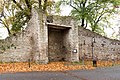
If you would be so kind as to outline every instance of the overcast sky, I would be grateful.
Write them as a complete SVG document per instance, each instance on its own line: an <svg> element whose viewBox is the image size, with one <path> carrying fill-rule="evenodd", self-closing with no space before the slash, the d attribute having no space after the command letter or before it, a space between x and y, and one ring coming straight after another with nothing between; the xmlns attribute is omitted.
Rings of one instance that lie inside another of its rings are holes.
<svg viewBox="0 0 120 80"><path fill-rule="evenodd" d="M7 37L8 35L7 29L3 27L0 27L0 39L3 39ZM0 26L1 26L1 25L0 24Z"/></svg>

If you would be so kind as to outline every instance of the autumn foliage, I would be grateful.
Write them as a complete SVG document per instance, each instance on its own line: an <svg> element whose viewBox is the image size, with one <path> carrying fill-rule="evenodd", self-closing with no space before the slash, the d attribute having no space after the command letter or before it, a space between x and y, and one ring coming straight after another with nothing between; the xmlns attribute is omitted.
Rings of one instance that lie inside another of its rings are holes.
<svg viewBox="0 0 120 80"><path fill-rule="evenodd" d="M48 64L39 64L31 63L30 67L29 64L30 63L24 62L20 62L18 63L19 62L15 63L0 63L0 73L15 72L23 72L38 71L59 71L74 70L88 70L95 69L95 67L93 67L93 65L92 61L85 61L84 65L80 63L76 63L64 62L51 62ZM118 61L117 61L114 63L111 61L97 61L97 67L104 67L113 66L113 64L119 64L120 64L120 62Z"/></svg>

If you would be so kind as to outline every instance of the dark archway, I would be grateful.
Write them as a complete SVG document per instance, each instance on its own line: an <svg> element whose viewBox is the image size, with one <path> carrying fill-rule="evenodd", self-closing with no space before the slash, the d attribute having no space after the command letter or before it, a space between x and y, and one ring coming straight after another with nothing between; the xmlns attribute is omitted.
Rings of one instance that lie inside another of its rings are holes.
<svg viewBox="0 0 120 80"><path fill-rule="evenodd" d="M70 27L61 26L52 24L49 24L48 27L48 58L50 62L53 61L66 61L67 49L65 45L65 36L68 34Z"/></svg>

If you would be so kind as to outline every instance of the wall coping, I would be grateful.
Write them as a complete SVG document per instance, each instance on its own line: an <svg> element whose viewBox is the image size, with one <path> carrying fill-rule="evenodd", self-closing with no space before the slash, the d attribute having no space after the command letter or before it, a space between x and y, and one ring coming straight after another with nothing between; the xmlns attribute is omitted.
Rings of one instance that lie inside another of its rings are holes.
<svg viewBox="0 0 120 80"><path fill-rule="evenodd" d="M64 25L51 23L46 23L48 27L58 29L69 29L73 26Z"/></svg>

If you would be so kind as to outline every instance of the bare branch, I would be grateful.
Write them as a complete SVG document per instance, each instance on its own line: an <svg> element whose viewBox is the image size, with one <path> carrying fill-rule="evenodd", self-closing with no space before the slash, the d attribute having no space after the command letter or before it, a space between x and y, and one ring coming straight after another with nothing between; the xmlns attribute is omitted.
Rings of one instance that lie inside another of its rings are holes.
<svg viewBox="0 0 120 80"><path fill-rule="evenodd" d="M45 12L47 5L47 0L44 0L43 12L44 10Z"/></svg>
<svg viewBox="0 0 120 80"><path fill-rule="evenodd" d="M7 30L9 34L11 34L10 30L7 24L1 19L0 19L4 25Z"/></svg>
<svg viewBox="0 0 120 80"><path fill-rule="evenodd" d="M40 0L38 0L39 4L39 8L42 9L42 3L41 5L42 1Z"/></svg>
<svg viewBox="0 0 120 80"><path fill-rule="evenodd" d="M29 0L25 0L25 2L28 8L31 10L32 7Z"/></svg>
<svg viewBox="0 0 120 80"><path fill-rule="evenodd" d="M23 9L19 3L18 3L14 0L12 0L22 11Z"/></svg>
<svg viewBox="0 0 120 80"><path fill-rule="evenodd" d="M77 8L70 3L70 6L76 10L80 13L81 13Z"/></svg>
<svg viewBox="0 0 120 80"><path fill-rule="evenodd" d="M95 20L95 23L98 23L103 15L105 14L104 11L105 9L103 7L103 9L100 16Z"/></svg>
<svg viewBox="0 0 120 80"><path fill-rule="evenodd" d="M79 7L80 7L77 2L75 2L73 1L76 6Z"/></svg>

